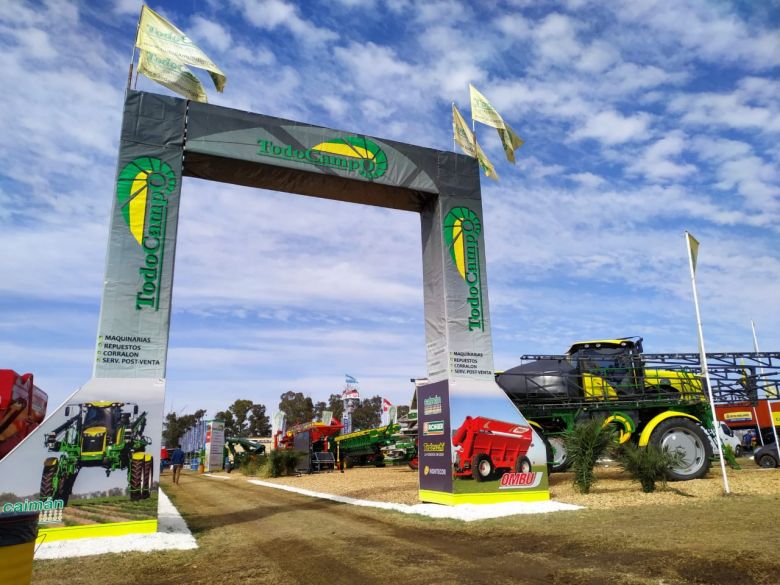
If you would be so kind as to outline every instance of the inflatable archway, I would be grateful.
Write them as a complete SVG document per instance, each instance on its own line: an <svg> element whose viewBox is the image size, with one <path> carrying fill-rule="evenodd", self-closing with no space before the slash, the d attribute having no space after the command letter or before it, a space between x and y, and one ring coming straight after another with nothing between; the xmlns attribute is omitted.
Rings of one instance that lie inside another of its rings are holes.
<svg viewBox="0 0 780 585"><path fill-rule="evenodd" d="M183 176L417 212L421 220L425 322L429 384L418 390L420 474L420 499L444 504L548 499L545 453L542 443L495 383L484 252L484 233L478 165L471 157L150 93L129 91L126 96L93 378L0 464L0 476L18 478L10 488L16 499L0 505L59 506L54 519L69 515L68 501L88 502L91 496L141 501L155 497L159 476L153 454L159 453L180 191ZM156 530L156 517L143 520L111 522L78 528L49 528L50 538ZM477 455L487 449L497 451L488 463Z"/></svg>

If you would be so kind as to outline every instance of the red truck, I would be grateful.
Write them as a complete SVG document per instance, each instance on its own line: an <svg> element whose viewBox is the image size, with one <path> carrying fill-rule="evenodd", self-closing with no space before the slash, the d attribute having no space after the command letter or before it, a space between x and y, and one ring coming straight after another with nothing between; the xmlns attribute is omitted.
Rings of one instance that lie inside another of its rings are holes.
<svg viewBox="0 0 780 585"><path fill-rule="evenodd" d="M472 477L477 481L488 481L499 477L499 470L528 473L533 469L527 455L532 442L533 434L530 427L481 417L473 417L467 416L463 423L453 436L452 443L455 448L455 477Z"/></svg>
<svg viewBox="0 0 780 585"><path fill-rule="evenodd" d="M769 402L765 399L760 399L755 404L747 402L734 403L715 405L717 419L724 422L732 429L755 429L759 428L765 443L775 442L772 429L772 425L780 427L780 403L776 401ZM768 405L771 406L772 414L771 421ZM778 434L780 434L780 428L778 428Z"/></svg>
<svg viewBox="0 0 780 585"><path fill-rule="evenodd" d="M29 373L21 375L12 370L6 369L0 369L0 460L8 453L45 419L48 399L47 394L33 384L33 375Z"/></svg>

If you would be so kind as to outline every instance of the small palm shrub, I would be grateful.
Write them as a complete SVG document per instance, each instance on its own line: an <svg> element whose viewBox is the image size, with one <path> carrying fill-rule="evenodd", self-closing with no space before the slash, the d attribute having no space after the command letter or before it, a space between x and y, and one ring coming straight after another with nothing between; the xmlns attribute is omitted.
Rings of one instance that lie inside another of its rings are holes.
<svg viewBox="0 0 780 585"><path fill-rule="evenodd" d="M732 469L740 471L741 467L736 458L733 447L730 445L722 445L723 451L724 460Z"/></svg>
<svg viewBox="0 0 780 585"><path fill-rule="evenodd" d="M661 449L654 445L647 445L647 447L640 447L632 443L626 443L615 453L621 468L641 484L643 493L650 493L655 491L656 483L661 482L665 487L668 469L681 464L682 453L672 452L667 449Z"/></svg>
<svg viewBox="0 0 780 585"><path fill-rule="evenodd" d="M564 446L567 454L567 458L571 460L571 468L574 474L573 483L581 493L587 494L596 480L594 469L598 459L604 455L613 443L614 428L610 426L603 426L603 419L591 419L576 424L563 435Z"/></svg>

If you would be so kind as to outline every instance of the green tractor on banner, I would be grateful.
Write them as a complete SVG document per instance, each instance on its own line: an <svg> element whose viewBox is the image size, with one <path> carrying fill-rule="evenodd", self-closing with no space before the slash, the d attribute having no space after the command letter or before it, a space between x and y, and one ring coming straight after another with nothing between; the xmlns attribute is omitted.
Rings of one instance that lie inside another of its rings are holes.
<svg viewBox="0 0 780 585"><path fill-rule="evenodd" d="M46 435L45 442L48 451L60 453L45 460L41 480L40 499L60 499L66 504L72 492L75 481L82 468L97 467L104 469L107 477L115 470L127 470L130 500L146 499L150 496L154 469L153 455L144 451L152 440L143 435L147 420L146 411L138 415L138 405L133 405L132 412L125 412L125 402L95 401L65 407L65 415L68 420Z"/></svg>

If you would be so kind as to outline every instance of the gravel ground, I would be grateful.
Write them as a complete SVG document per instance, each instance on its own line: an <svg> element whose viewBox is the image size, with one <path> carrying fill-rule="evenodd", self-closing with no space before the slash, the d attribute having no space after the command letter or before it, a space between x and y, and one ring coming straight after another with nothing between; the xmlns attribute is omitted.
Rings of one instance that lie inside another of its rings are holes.
<svg viewBox="0 0 780 585"><path fill-rule="evenodd" d="M666 483L666 487L658 485L656 492L649 494L642 493L640 486L613 464L600 464L596 471L597 481L588 495L580 494L572 484L572 473L553 473L550 480L551 498L557 501L579 505L595 509L611 509L642 504L673 505L685 505L696 501L716 499L723 494L723 484L719 464L714 464L707 478L699 480ZM397 466L382 468L353 468L342 473L337 471L292 477L273 478L264 480L316 491L362 499L409 504L419 503L417 473L406 467ZM742 470L727 469L727 476L732 496L780 494L780 469L760 469L750 459L742 459Z"/></svg>

